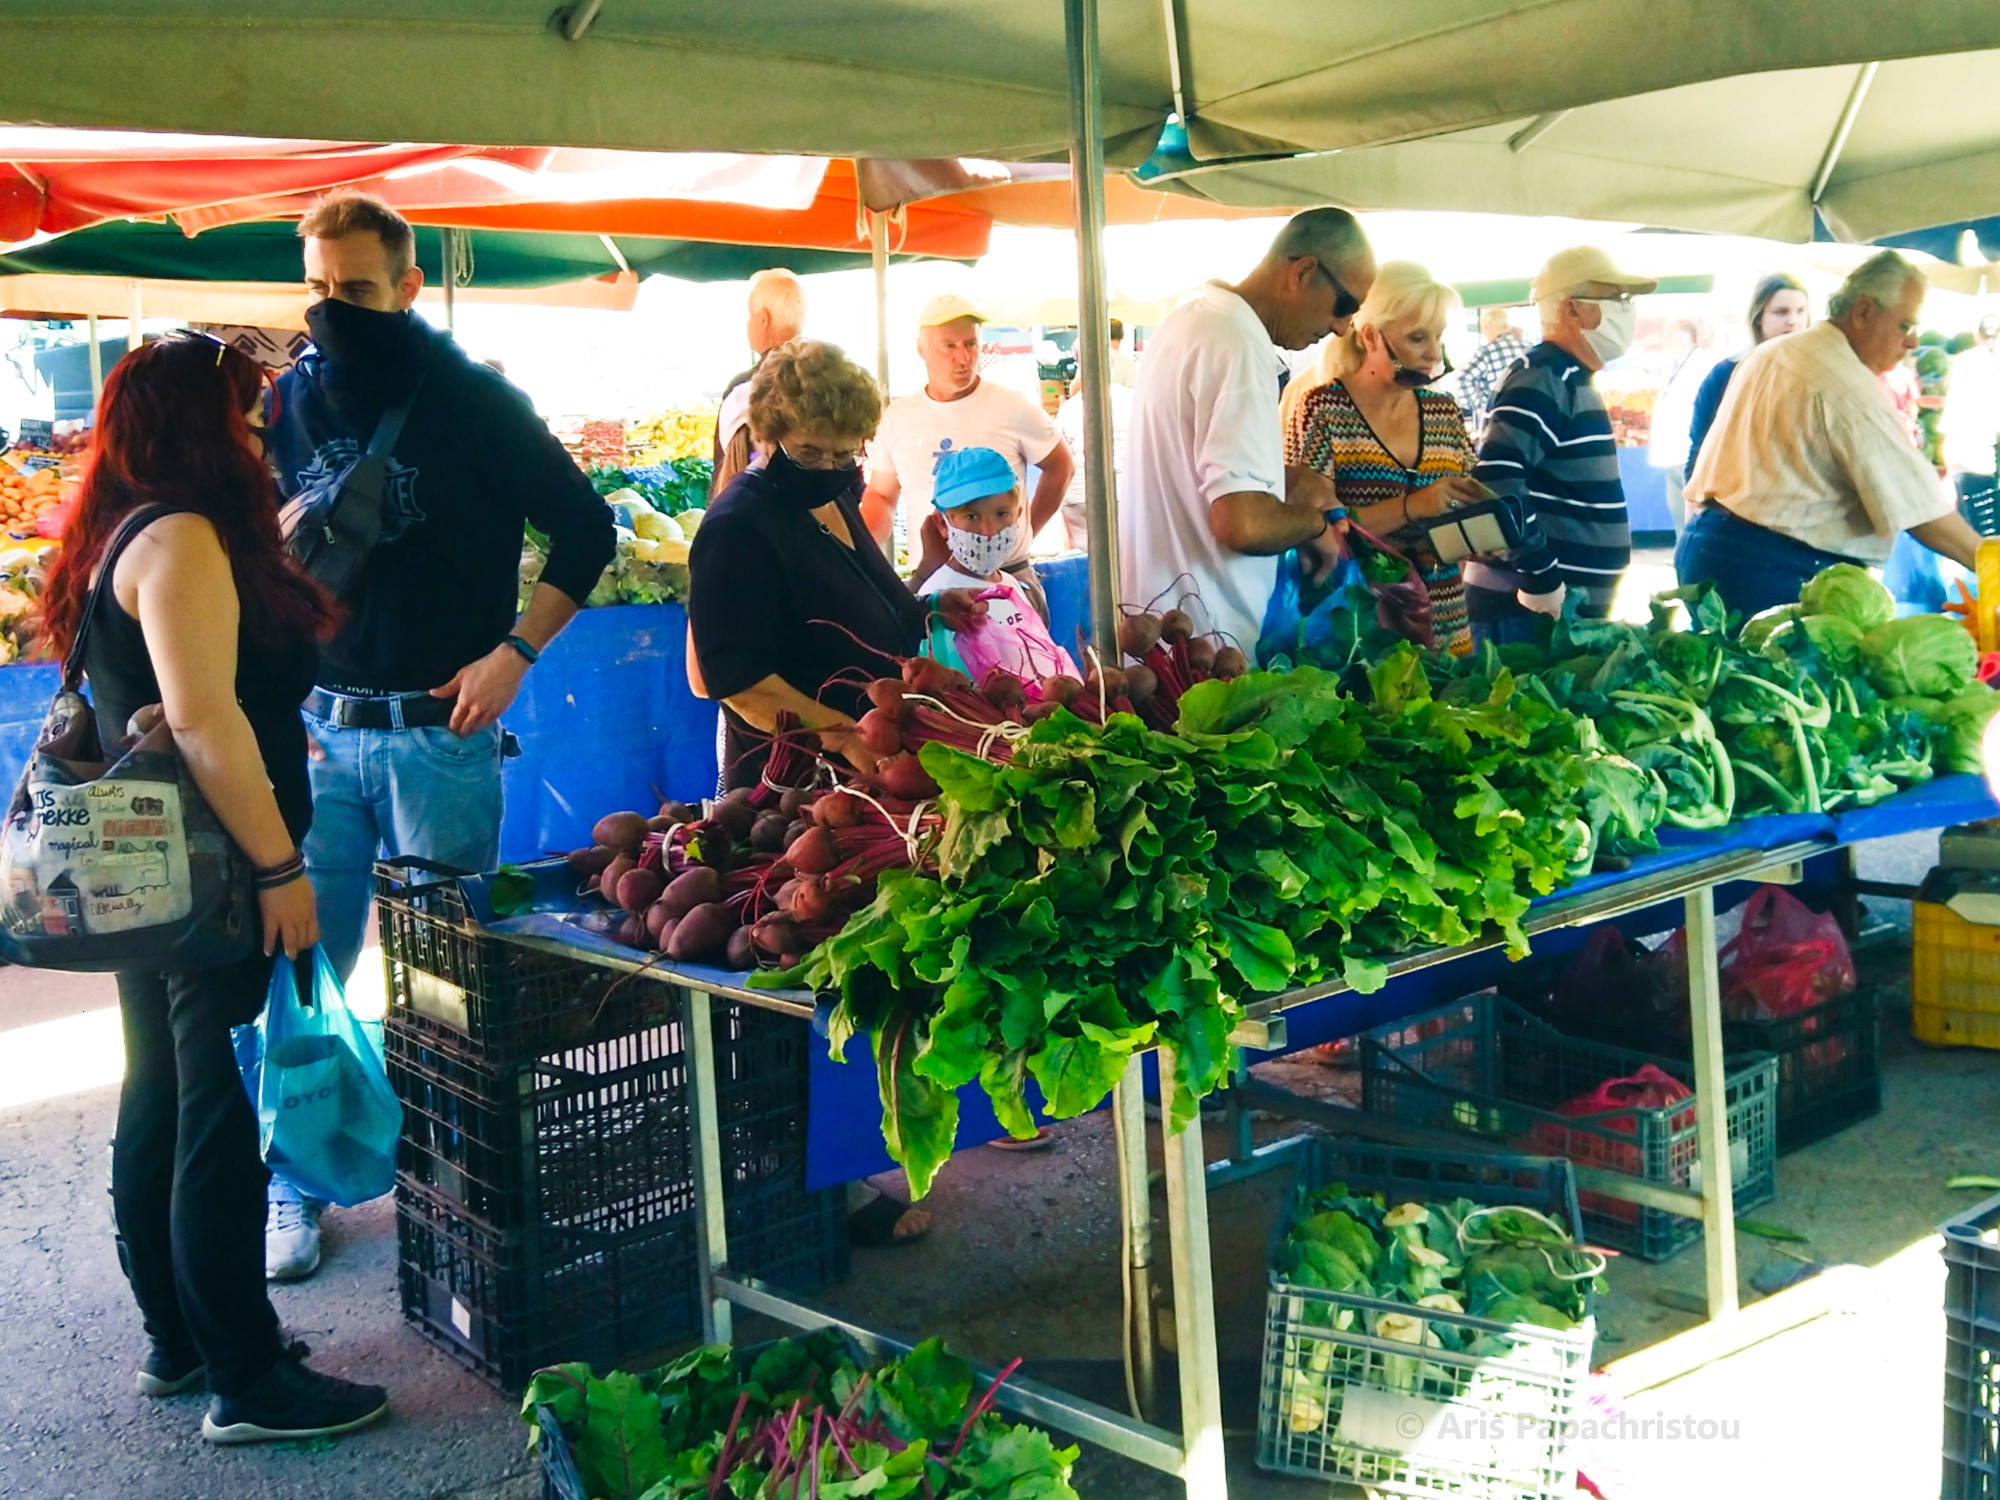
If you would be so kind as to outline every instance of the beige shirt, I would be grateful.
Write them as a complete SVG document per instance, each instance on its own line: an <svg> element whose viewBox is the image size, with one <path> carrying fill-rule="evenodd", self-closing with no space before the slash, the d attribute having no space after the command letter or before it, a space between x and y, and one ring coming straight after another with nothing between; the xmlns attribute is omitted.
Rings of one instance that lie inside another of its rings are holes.
<svg viewBox="0 0 2000 1500"><path fill-rule="evenodd" d="M1745 520L1822 550L1872 562L1886 561L1896 533L1949 514L1955 509L1930 462L1914 448L1880 380L1861 363L1839 327L1830 322L1762 344L1745 357L1734 373L1684 493L1691 506L1713 501Z"/></svg>

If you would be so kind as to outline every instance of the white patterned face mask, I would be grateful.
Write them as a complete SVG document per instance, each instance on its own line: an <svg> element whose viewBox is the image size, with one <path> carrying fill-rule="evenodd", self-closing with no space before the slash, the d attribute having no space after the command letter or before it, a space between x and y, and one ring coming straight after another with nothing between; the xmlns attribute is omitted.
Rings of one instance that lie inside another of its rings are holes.
<svg viewBox="0 0 2000 1500"><path fill-rule="evenodd" d="M1021 533L1021 524L1017 521L989 536L947 525L947 540L953 560L964 571L975 576L987 577L996 571L1014 555Z"/></svg>

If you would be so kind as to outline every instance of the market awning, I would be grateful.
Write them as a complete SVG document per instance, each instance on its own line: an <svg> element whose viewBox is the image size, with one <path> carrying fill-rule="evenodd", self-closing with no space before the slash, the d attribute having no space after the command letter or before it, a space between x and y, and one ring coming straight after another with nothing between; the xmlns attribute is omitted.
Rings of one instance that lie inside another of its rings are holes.
<svg viewBox="0 0 2000 1500"><path fill-rule="evenodd" d="M1732 77L1366 150L1205 165L1188 158L1167 181L1178 190L1236 206L1322 201L1360 209L1435 209L1602 219L1797 241L1812 239L1819 218L1841 238L1861 241L2000 208L2000 49ZM1825 7L1810 13L1815 30Z"/></svg>
<svg viewBox="0 0 2000 1500"><path fill-rule="evenodd" d="M546 0L315 0L314 4L218 6L214 0L3 0L0 47L13 60L5 110L15 121L304 137L916 157L948 155L1020 160L1060 157L1072 142L1064 5L972 5L963 0L587 0L563 7ZM1330 150L1468 128L1780 64L1807 67L2000 46L2000 6L1929 1L1888 12L1859 0L1821 0L1807 11L1753 0L1481 0L1321 0L1320 4L1254 7L1237 0L1101 0L1102 137L1114 164L1143 160L1170 111L1186 119L1195 155L1209 158L1272 150Z"/></svg>
<svg viewBox="0 0 2000 1500"><path fill-rule="evenodd" d="M474 230L460 236L457 286L477 288L534 288L631 271L640 278L655 273L696 281L739 280L767 267L785 266L801 274L866 267L867 254L615 236ZM296 282L303 276L295 224L270 221L228 226L190 239L172 224L131 221L99 225L0 256L0 274L77 274L125 278L243 282ZM443 285L441 232L419 230L416 256L429 285Z"/></svg>

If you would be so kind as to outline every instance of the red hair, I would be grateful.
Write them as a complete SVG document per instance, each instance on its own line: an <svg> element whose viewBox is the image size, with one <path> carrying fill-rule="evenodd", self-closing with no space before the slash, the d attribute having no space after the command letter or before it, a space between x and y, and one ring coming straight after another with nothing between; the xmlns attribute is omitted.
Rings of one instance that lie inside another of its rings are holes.
<svg viewBox="0 0 2000 1500"><path fill-rule="evenodd" d="M280 631L326 639L336 619L331 599L291 560L278 526L279 494L273 477L251 450L247 414L265 389L262 368L246 355L206 336L178 333L142 345L119 361L104 383L76 508L44 592L44 629L57 657L66 653L75 638L99 559L126 516L145 505L166 504L201 515L213 524L229 558L244 621L260 633Z"/></svg>

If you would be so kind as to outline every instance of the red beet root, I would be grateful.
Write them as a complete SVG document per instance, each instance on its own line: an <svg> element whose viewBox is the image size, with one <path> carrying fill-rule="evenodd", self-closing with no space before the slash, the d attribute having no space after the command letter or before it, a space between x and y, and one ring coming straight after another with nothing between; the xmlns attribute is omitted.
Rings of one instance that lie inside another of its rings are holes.
<svg viewBox="0 0 2000 1500"><path fill-rule="evenodd" d="M738 926L735 915L727 905L717 902L700 906L679 921L670 937L666 951L670 958L679 962L709 962L723 957L731 934Z"/></svg>
<svg viewBox="0 0 2000 1500"><path fill-rule="evenodd" d="M637 813L620 812L607 815L595 825L592 836L595 844L636 857L645 834L649 831L646 818Z"/></svg>
<svg viewBox="0 0 2000 1500"><path fill-rule="evenodd" d="M615 889L616 902L627 911L634 914L642 914L660 897L665 887L664 879L657 870L634 868L621 877Z"/></svg>
<svg viewBox="0 0 2000 1500"><path fill-rule="evenodd" d="M721 900L723 895L723 881L719 872L708 865L697 865L689 868L667 885L659 899L673 917L678 918L687 915L697 907Z"/></svg>

